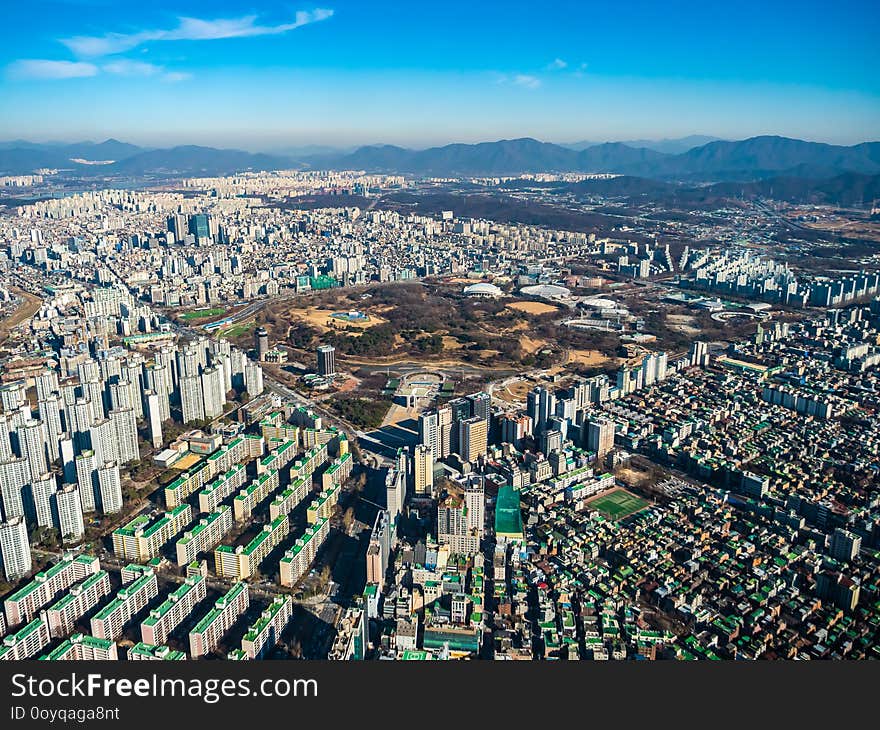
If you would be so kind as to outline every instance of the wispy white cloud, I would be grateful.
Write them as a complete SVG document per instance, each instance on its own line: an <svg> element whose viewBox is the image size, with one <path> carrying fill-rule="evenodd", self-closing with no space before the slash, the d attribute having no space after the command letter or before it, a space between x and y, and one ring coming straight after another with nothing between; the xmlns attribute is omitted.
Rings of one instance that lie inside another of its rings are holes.
<svg viewBox="0 0 880 730"><path fill-rule="evenodd" d="M162 75L161 80L174 83L188 80L192 78L192 74L187 72L171 71L172 72L167 72Z"/></svg>
<svg viewBox="0 0 880 730"><path fill-rule="evenodd" d="M101 65L101 69L108 73L129 76L152 76L164 72L164 67L151 63L126 59L118 59Z"/></svg>
<svg viewBox="0 0 880 730"><path fill-rule="evenodd" d="M526 74L517 74L512 77L512 83L525 88L532 89L538 88L541 84L541 80L534 75Z"/></svg>
<svg viewBox="0 0 880 730"><path fill-rule="evenodd" d="M99 74L99 69L95 64L84 62L77 62L61 60L33 59L21 59L10 64L7 68L7 72L12 78L21 79L64 79L89 77Z"/></svg>
<svg viewBox="0 0 880 730"><path fill-rule="evenodd" d="M78 62L59 60L37 59L26 59L15 61L7 67L7 75L13 79L27 80L67 79L93 77L104 74L132 77L154 77L164 81L175 82L192 78L190 73L168 70L163 66L141 61L119 58L100 65L88 62Z"/></svg>
<svg viewBox="0 0 880 730"><path fill-rule="evenodd" d="M335 12L331 9L320 8L310 11L298 11L291 22L275 25L259 24L257 15L250 15L237 18L206 20L188 17L179 17L177 28L145 30L132 33L110 33L100 36L76 36L60 41L79 57L98 57L122 53L152 41L197 41L284 34L300 27L331 18Z"/></svg>
<svg viewBox="0 0 880 730"><path fill-rule="evenodd" d="M141 61L120 58L100 66L100 70L104 72L117 75L139 77L159 77L162 81L176 82L186 80L192 77L191 73L178 71L169 71L163 66Z"/></svg>
<svg viewBox="0 0 880 730"><path fill-rule="evenodd" d="M562 70L568 67L568 63L564 60L557 57L547 66L547 70Z"/></svg>

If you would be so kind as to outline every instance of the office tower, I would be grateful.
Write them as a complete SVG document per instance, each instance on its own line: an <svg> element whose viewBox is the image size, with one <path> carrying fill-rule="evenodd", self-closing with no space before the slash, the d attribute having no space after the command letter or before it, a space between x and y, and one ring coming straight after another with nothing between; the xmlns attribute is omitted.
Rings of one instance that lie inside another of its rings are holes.
<svg viewBox="0 0 880 730"><path fill-rule="evenodd" d="M97 478L97 459L94 451L86 450L75 458L75 464L77 483L84 512L94 512L100 504L100 495Z"/></svg>
<svg viewBox="0 0 880 730"><path fill-rule="evenodd" d="M265 359L266 354L269 350L269 339L267 329L260 327L255 330L255 348L258 361L263 362Z"/></svg>
<svg viewBox="0 0 880 730"><path fill-rule="evenodd" d="M225 392L223 389L223 373L218 367L209 367L202 373L201 378L204 408L204 418L207 420L212 420L222 415L225 402Z"/></svg>
<svg viewBox="0 0 880 730"><path fill-rule="evenodd" d="M336 374L335 363L335 348L330 345L322 345L317 348L317 373L322 376L331 377Z"/></svg>
<svg viewBox="0 0 880 730"><path fill-rule="evenodd" d="M134 409L130 407L126 407L116 410L111 410L109 415L116 441L119 462L123 464L138 460L140 456L139 451L136 415Z"/></svg>
<svg viewBox="0 0 880 730"><path fill-rule="evenodd" d="M390 515L386 510L380 510L376 516L371 533L366 555L367 571L367 583L382 586L384 582L387 569L390 551L393 539L393 528Z"/></svg>
<svg viewBox="0 0 880 730"><path fill-rule="evenodd" d="M407 472L405 468L402 470L396 467L389 469L386 475L386 503L390 521L395 525L398 515L402 512L406 499L406 492Z"/></svg>
<svg viewBox="0 0 880 730"><path fill-rule="evenodd" d="M470 479L465 488L465 500L467 527L470 532L482 537L485 524L485 493L484 482L482 477L477 476Z"/></svg>
<svg viewBox="0 0 880 730"><path fill-rule="evenodd" d="M47 472L40 479L34 480L30 486L30 495L33 507L33 515L29 515L39 527L54 527L55 521L52 502L57 486L55 476Z"/></svg>
<svg viewBox="0 0 880 730"><path fill-rule="evenodd" d="M563 435L561 431L557 429L544 431L540 439L540 451L546 455L561 451L563 442Z"/></svg>
<svg viewBox="0 0 880 730"><path fill-rule="evenodd" d="M545 434L550 431L558 431L561 435L562 442L568 439L568 428L569 420L558 415L553 415L549 417L545 426Z"/></svg>
<svg viewBox="0 0 880 730"><path fill-rule="evenodd" d="M451 434L450 445L450 452L461 454L462 447L460 441L460 426L461 422L471 417L471 402L465 398L456 398L450 400L447 407L450 409L450 430Z"/></svg>
<svg viewBox="0 0 880 730"><path fill-rule="evenodd" d="M427 447L430 451L434 459L440 459L440 442L439 419L437 411L426 411L419 415L418 422L419 444Z"/></svg>
<svg viewBox="0 0 880 730"><path fill-rule="evenodd" d="M555 413L556 405L556 396L547 389L540 386L537 386L527 394L527 414L532 418L534 435L538 435L546 429L548 419Z"/></svg>
<svg viewBox="0 0 880 730"><path fill-rule="evenodd" d="M118 446L112 422L108 418L103 418L94 422L90 428L90 436L91 448L94 452L98 463L100 464L109 461L115 461L119 458Z"/></svg>
<svg viewBox="0 0 880 730"><path fill-rule="evenodd" d="M189 217L188 224L188 233L194 236L197 243L208 243L211 237L209 219L207 214L194 214Z"/></svg>
<svg viewBox="0 0 880 730"><path fill-rule="evenodd" d="M464 461L472 462L487 453L488 441L488 422L484 419L477 416L463 420L459 425L460 456Z"/></svg>
<svg viewBox="0 0 880 730"><path fill-rule="evenodd" d="M161 448L163 442L160 397L155 391L149 390L144 392L145 401L147 405L146 414L150 429L150 436L151 442L154 448Z"/></svg>
<svg viewBox="0 0 880 730"><path fill-rule="evenodd" d="M431 448L424 444L420 444L415 447L413 460L414 482L414 490L416 494L428 494L432 491L434 479L433 474L434 457Z"/></svg>
<svg viewBox="0 0 880 730"><path fill-rule="evenodd" d="M485 392L481 392L467 396L471 404L471 416L483 418L488 423L490 414L491 396Z"/></svg>
<svg viewBox="0 0 880 730"><path fill-rule="evenodd" d="M44 424L40 421L31 419L17 429L17 434L22 457L27 460L31 476L34 480L48 471L48 463L46 447L47 436Z"/></svg>
<svg viewBox="0 0 880 730"><path fill-rule="evenodd" d="M51 461L55 461L60 457L59 442L64 433L64 427L62 421L62 410L63 402L60 395L51 393L38 401L38 410L40 418L46 429L48 455Z"/></svg>
<svg viewBox="0 0 880 730"><path fill-rule="evenodd" d="M0 555L3 565L4 573L8 581L14 581L30 572L32 565L30 546L25 521L22 516L17 516L0 523Z"/></svg>
<svg viewBox="0 0 880 730"><path fill-rule="evenodd" d="M531 418L526 415L517 416L508 414L501 417L500 422L501 437L501 442L511 444L518 448L521 447L523 439L531 434Z"/></svg>
<svg viewBox="0 0 880 730"><path fill-rule="evenodd" d="M3 518L8 520L14 517L24 516L23 490L32 478L27 460L23 458L15 458L0 463L0 495L2 495L3 509Z"/></svg>
<svg viewBox="0 0 880 730"><path fill-rule="evenodd" d="M858 535L841 528L836 528L830 537L829 555L836 560L848 562L851 561L860 553L862 538Z"/></svg>
<svg viewBox="0 0 880 730"><path fill-rule="evenodd" d="M438 440L439 448L438 455L436 460L443 459L450 455L452 447L452 410L448 406L444 406L437 409L438 423Z"/></svg>
<svg viewBox="0 0 880 730"><path fill-rule="evenodd" d="M247 360L244 365L244 381L245 389L250 397L255 397L264 393L264 383L262 367L258 364Z"/></svg>
<svg viewBox="0 0 880 730"><path fill-rule="evenodd" d="M690 365L697 367L707 367L710 363L710 357L707 343L699 341L693 341L690 351Z"/></svg>
<svg viewBox="0 0 880 730"><path fill-rule="evenodd" d="M123 503L120 472L117 462L107 462L97 469L97 476L99 489L101 500L101 509L106 514L110 514L118 512L122 509Z"/></svg>
<svg viewBox="0 0 880 730"><path fill-rule="evenodd" d="M184 215L177 213L170 216L166 219L167 225L167 230L172 233L175 241L179 242L183 242L187 233L187 223Z"/></svg>
<svg viewBox="0 0 880 730"><path fill-rule="evenodd" d="M82 502L79 488L75 485L69 484L64 486L53 494L55 506L54 512L57 516L57 524L63 541L76 541L84 536L84 522Z"/></svg>
<svg viewBox="0 0 880 730"><path fill-rule="evenodd" d="M574 407L578 412L584 409L590 404L590 385L588 381L579 378L572 386L571 391Z"/></svg>
<svg viewBox="0 0 880 730"><path fill-rule="evenodd" d="M191 376L182 376L180 379L180 394L182 417L183 423L189 423L196 420L200 421L205 419L205 414L201 378L197 375Z"/></svg>
<svg viewBox="0 0 880 730"><path fill-rule="evenodd" d="M591 419L586 424L586 450L596 453L597 459L601 459L614 448L614 440L615 426L614 422L608 419Z"/></svg>

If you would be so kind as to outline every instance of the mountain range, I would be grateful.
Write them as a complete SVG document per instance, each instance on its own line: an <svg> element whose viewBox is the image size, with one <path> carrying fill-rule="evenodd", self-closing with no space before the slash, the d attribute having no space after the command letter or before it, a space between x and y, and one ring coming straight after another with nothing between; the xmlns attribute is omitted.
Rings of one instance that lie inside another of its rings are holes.
<svg viewBox="0 0 880 730"><path fill-rule="evenodd" d="M596 144L577 149L527 138L474 144L454 144L417 150L390 145L365 146L350 152L288 155L259 153L199 146L181 146L164 149L148 149L116 140L67 144L16 141L0 143L0 174L27 174L42 168L61 169L80 176L118 176L220 174L246 170L309 169L361 169L370 172L405 173L434 176L501 176L525 173L576 171L588 173L613 173L656 180L699 183L750 182L779 177L820 180L847 174L880 175L880 141L841 146L774 136L760 136L738 141L715 140L675 153L617 142Z"/></svg>

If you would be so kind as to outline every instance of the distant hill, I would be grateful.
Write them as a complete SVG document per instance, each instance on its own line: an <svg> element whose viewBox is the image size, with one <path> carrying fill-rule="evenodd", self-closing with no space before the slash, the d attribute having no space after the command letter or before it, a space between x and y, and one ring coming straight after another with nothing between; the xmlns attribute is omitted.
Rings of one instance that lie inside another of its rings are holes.
<svg viewBox="0 0 880 730"><path fill-rule="evenodd" d="M670 154L643 147L633 147L620 142L599 144L577 150L528 138L476 144L455 144L421 150L414 150L388 145L362 147L350 154L312 157L304 160L309 166L442 176L469 175L513 175L521 173L570 171L618 173L642 177L688 181L756 180L785 174L821 178L849 172L868 174L880 173L880 143L875 142L846 147L779 137L765 136L735 142L713 141L678 154Z"/></svg>
<svg viewBox="0 0 880 730"><path fill-rule="evenodd" d="M146 173L191 174L215 175L245 170L273 170L290 168L293 162L287 157L229 149L219 149L208 147L190 145L158 150L142 151L108 167L115 174L141 175Z"/></svg>
<svg viewBox="0 0 880 730"><path fill-rule="evenodd" d="M869 176L880 174L880 142L869 142L847 147L772 136L762 136L739 141L714 141L674 154L619 142L592 145L580 150L527 138L470 144L452 144L418 151L391 145L366 146L347 153L290 156L197 146L181 146L168 149L147 149L112 139L99 143L87 142L68 144L0 143L0 174L26 174L40 168L60 168L82 175L223 174L243 170L278 170L300 165L314 169L362 169L366 171L447 177L462 176L513 176L521 173L560 172L617 173L625 176L684 183L748 182L776 178L827 180L850 173ZM104 162L112 160L112 164L92 165L81 162Z"/></svg>
<svg viewBox="0 0 880 730"><path fill-rule="evenodd" d="M880 173L880 161L877 157L879 142L866 143L850 147L811 142L776 136L762 136L734 142L716 141L690 150L679 155L669 156L652 164L647 164L630 168L628 172L648 177L661 177L679 179L724 180L753 180L791 173L797 176L827 176L830 171L836 174L851 172L867 174Z"/></svg>
<svg viewBox="0 0 880 730"><path fill-rule="evenodd" d="M708 188L716 195L726 197L762 197L795 202L858 207L869 206L874 200L880 200L880 175L867 175L856 173L845 173L831 178L818 180L790 177L780 177L745 183L719 183Z"/></svg>
<svg viewBox="0 0 880 730"><path fill-rule="evenodd" d="M0 174L27 174L42 168L68 170L83 176L166 174L222 174L245 170L270 170L290 168L294 164L289 157L197 146L181 146L168 149L150 149L112 139L100 143L84 142L70 144L9 142L0 144ZM111 162L112 164L85 164L91 162Z"/></svg>
<svg viewBox="0 0 880 730"><path fill-rule="evenodd" d="M620 140L620 143L630 147L647 149L668 154L678 154L708 143L719 140L719 138L706 135L690 135L682 138L677 138L653 140L649 139L631 140ZM579 142L562 144L561 146L580 151L589 147L593 147L600 143L593 141L583 141Z"/></svg>

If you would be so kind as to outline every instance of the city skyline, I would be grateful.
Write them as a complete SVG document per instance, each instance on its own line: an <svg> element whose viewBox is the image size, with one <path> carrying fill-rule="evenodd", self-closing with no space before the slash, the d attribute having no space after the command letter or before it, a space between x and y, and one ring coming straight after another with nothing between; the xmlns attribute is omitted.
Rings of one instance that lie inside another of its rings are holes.
<svg viewBox="0 0 880 730"><path fill-rule="evenodd" d="M720 11L685 1L661 8L642 2L611 10L590 4L559 3L539 9L521 2L503 13L496 3L401 9L389 3L326 2L320 6L267 3L257 10L237 1L160 3L134 10L100 0L55 0L9 9L2 54L0 139L26 138L33 141L117 138L149 146L198 144L259 150L311 144L347 147L383 143L420 148L443 144L530 136L559 143L710 135L732 140L770 133L844 145L880 138L880 83L871 71L880 59L872 40L878 29L877 11L866 2L847 2L833 8L781 5Z"/></svg>

